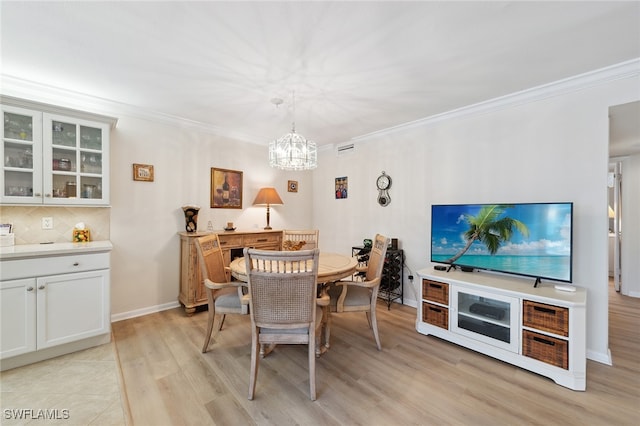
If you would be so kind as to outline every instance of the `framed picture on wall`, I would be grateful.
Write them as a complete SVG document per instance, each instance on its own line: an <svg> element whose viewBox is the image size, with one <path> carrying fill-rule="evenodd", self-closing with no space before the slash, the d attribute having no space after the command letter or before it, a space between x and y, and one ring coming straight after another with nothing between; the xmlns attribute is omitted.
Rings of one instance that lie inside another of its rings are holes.
<svg viewBox="0 0 640 426"><path fill-rule="evenodd" d="M337 177L339 178L335 178L335 198L338 199L346 199L348 194L347 190L348 188L348 178L346 177Z"/></svg>
<svg viewBox="0 0 640 426"><path fill-rule="evenodd" d="M243 172L241 171L217 168L211 168L211 186L210 203L211 208L219 208L242 209Z"/></svg>
<svg viewBox="0 0 640 426"><path fill-rule="evenodd" d="M154 166L145 164L139 164L133 163L133 181L139 181L154 182Z"/></svg>
<svg viewBox="0 0 640 426"><path fill-rule="evenodd" d="M298 192L298 182L293 180L288 180L288 187L287 185L288 192Z"/></svg>

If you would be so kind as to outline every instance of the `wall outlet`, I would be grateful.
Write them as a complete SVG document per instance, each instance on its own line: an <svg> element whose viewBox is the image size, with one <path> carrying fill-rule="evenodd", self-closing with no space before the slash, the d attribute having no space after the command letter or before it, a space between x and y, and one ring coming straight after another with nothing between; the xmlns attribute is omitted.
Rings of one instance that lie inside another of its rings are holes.
<svg viewBox="0 0 640 426"><path fill-rule="evenodd" d="M53 229L53 217L42 217L42 229Z"/></svg>

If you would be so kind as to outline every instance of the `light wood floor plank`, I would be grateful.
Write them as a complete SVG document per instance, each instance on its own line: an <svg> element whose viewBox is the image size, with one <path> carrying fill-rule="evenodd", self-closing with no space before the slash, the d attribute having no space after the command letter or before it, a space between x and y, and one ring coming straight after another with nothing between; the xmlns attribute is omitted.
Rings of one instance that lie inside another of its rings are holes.
<svg viewBox="0 0 640 426"><path fill-rule="evenodd" d="M388 311L382 302L378 307L378 318L383 350L378 352L364 314L356 313L333 315L331 350L316 360L318 400L310 401L306 347L302 345L282 346L260 362L255 401L247 400L250 356L250 322L248 316L228 315L223 329L212 341L206 354L200 352L206 325L206 311L187 317L181 308L113 324L115 340L134 425L196 424L201 425L490 425L636 425L640 415L640 300L610 292L610 344L615 366L608 366L591 361L587 361L587 392L576 392L557 385L549 379L433 337L421 335L415 331L415 309L395 304Z"/></svg>

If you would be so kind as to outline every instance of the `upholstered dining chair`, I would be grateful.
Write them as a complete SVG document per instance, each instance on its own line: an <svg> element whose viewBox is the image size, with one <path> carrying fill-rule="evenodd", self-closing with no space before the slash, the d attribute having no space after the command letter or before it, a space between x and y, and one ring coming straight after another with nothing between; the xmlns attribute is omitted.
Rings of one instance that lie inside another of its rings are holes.
<svg viewBox="0 0 640 426"><path fill-rule="evenodd" d="M364 272L364 276L362 280L342 280L335 283L329 289L331 311L339 313L344 312L365 312L369 326L372 330L378 350L382 350L378 331L376 313L377 298L387 249L390 239L377 233L372 245L367 266L362 272Z"/></svg>
<svg viewBox="0 0 640 426"><path fill-rule="evenodd" d="M308 356L310 391L311 401L316 399L315 363L316 357L316 348L322 316L322 309L317 302L317 282L319 250L281 251L271 251L245 248L244 255L248 280L250 313L252 333L251 368L248 400L253 400L255 393L260 349L260 345L291 344L308 344ZM329 303L329 296L325 296L325 306Z"/></svg>
<svg viewBox="0 0 640 426"><path fill-rule="evenodd" d="M223 255L217 234L206 235L195 240L200 265L208 300L208 322L202 352L207 352L214 327L215 318L220 317L215 331L221 331L226 314L248 314L248 303L242 303L244 283L239 281L231 281L230 269L224 265Z"/></svg>
<svg viewBox="0 0 640 426"><path fill-rule="evenodd" d="M283 230L283 250L308 250L318 248L319 230Z"/></svg>

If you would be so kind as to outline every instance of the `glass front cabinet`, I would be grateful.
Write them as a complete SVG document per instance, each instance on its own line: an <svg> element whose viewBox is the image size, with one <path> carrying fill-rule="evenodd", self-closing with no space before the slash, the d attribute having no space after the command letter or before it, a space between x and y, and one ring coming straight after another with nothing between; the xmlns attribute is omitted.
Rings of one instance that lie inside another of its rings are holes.
<svg viewBox="0 0 640 426"><path fill-rule="evenodd" d="M94 205L109 205L109 138L110 124L106 123L10 106L2 105L4 123L2 127L2 150L3 168L0 185L2 192L2 204Z"/></svg>
<svg viewBox="0 0 640 426"><path fill-rule="evenodd" d="M515 353L519 353L519 299L490 293L479 290L454 287L451 292L453 316L451 324L451 331Z"/></svg>

